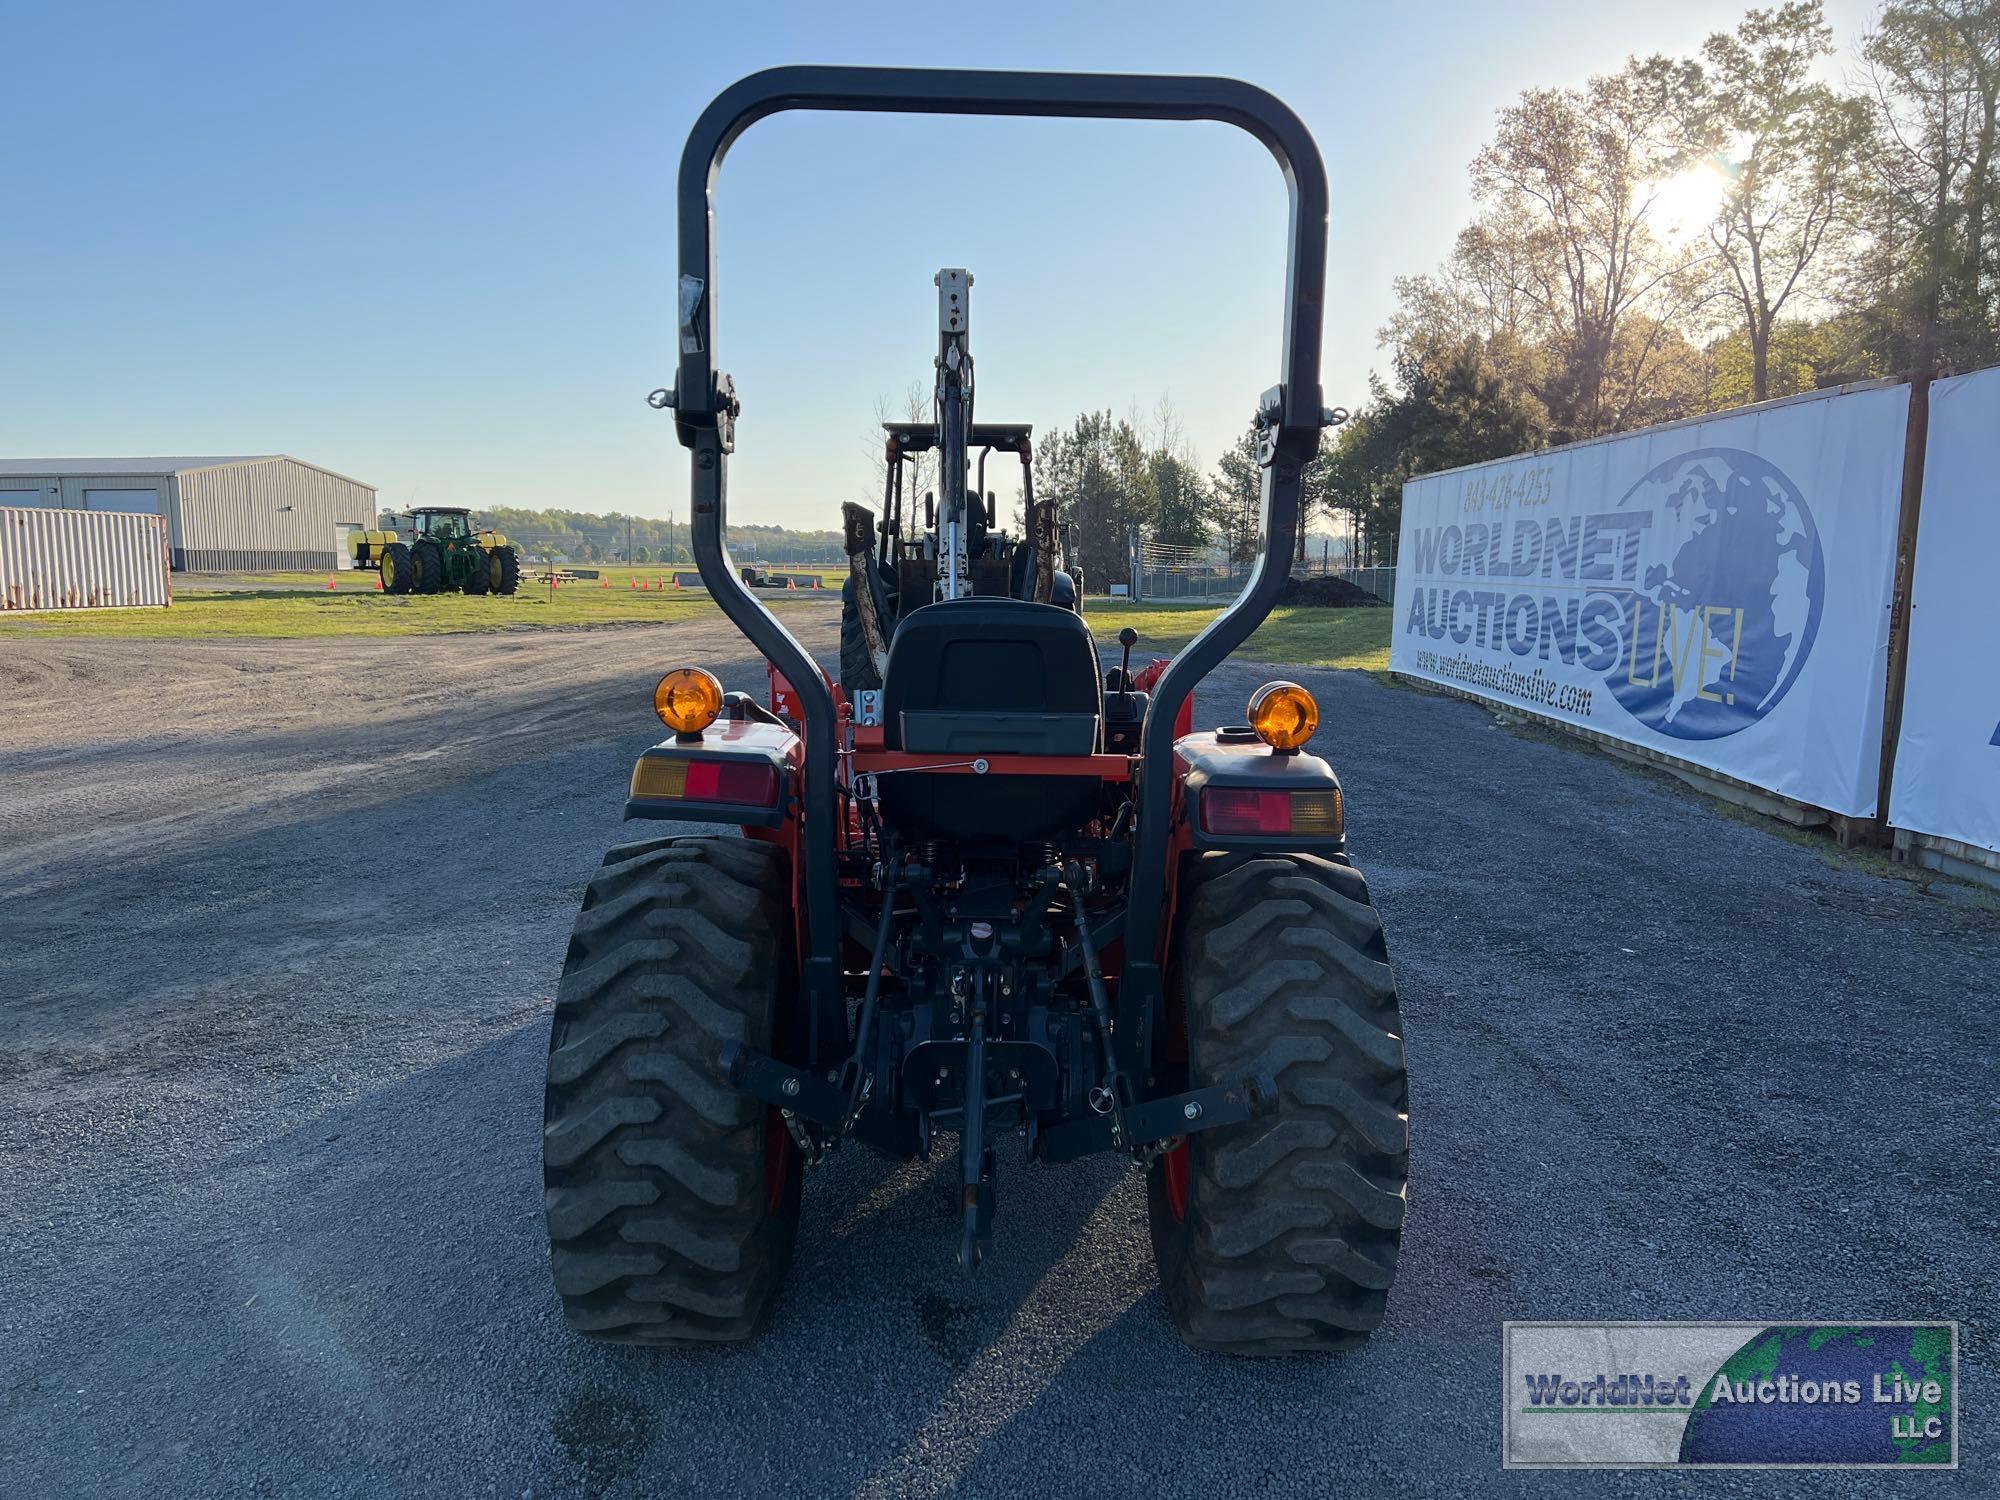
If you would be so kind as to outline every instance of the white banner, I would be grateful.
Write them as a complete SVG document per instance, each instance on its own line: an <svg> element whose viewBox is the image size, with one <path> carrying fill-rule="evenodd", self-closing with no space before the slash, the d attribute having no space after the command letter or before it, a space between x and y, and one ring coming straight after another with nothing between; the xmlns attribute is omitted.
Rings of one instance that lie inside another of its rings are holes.
<svg viewBox="0 0 2000 1500"><path fill-rule="evenodd" d="M1890 820L1899 827L2000 851L2000 602L1996 602L1996 569L2000 567L2000 367L1933 384L1915 567L1903 717L1896 756Z"/></svg>
<svg viewBox="0 0 2000 1500"><path fill-rule="evenodd" d="M1457 687L1633 742L1809 804L1860 817L1876 812L1886 648L1909 388L1899 385L1819 394L1420 478L1405 486L1391 670Z"/></svg>

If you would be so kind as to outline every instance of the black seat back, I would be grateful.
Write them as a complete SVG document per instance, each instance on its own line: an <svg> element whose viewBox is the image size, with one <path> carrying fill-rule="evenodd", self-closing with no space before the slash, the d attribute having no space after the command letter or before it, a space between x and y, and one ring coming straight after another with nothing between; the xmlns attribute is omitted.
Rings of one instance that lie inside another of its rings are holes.
<svg viewBox="0 0 2000 1500"><path fill-rule="evenodd" d="M933 604L905 615L892 638L883 691L885 742L888 748L955 758L997 754L1089 755L1099 747L1103 706L1095 645L1082 618L1064 608L1001 597L981 596ZM883 812L895 824L921 837L1040 839L1075 827L1094 814L1102 791L1095 777L930 775L905 771L881 778Z"/></svg>

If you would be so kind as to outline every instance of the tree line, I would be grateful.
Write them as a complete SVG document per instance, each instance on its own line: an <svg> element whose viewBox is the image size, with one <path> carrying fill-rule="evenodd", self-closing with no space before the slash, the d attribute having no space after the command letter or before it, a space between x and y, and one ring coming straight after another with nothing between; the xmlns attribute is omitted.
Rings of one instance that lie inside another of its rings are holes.
<svg viewBox="0 0 2000 1500"><path fill-rule="evenodd" d="M1858 380L1952 374L2000 360L2000 130L2000 0L1888 0L1851 54L1838 53L1819 0L1747 11L1735 30L1711 35L1693 57L1640 56L1577 87L1530 88L1499 112L1493 135L1468 167L1475 212L1438 268L1396 280L1397 308L1379 335L1389 366L1307 472L1298 548L1309 525L1325 524L1354 538L1357 562L1390 560L1405 482L1415 475ZM1254 552L1259 477L1248 431L1204 474L1173 423L1084 414L1037 445L1036 486L1077 522L1088 574L1122 573L1125 538L1137 527L1162 543Z"/></svg>
<svg viewBox="0 0 2000 1500"><path fill-rule="evenodd" d="M692 566L687 522L615 512L602 514L556 509L494 507L472 511L474 526L496 529L537 559L581 563L601 562L669 566ZM804 531L772 525L730 525L726 538L732 555L742 562L758 560L784 564L837 564L845 560L841 533L835 530Z"/></svg>

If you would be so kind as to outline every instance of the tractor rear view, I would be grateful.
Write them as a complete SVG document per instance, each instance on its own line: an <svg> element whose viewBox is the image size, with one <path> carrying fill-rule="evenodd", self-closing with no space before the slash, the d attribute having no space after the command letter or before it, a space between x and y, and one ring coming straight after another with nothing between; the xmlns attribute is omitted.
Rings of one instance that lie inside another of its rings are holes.
<svg viewBox="0 0 2000 1500"><path fill-rule="evenodd" d="M473 529L469 509L450 507L422 507L410 512L406 528L363 531L351 537L354 567L378 567L384 592L395 594L459 592L475 595L516 593L521 573L518 552L500 532Z"/></svg>
<svg viewBox="0 0 2000 1500"><path fill-rule="evenodd" d="M1191 690L1263 621L1286 582L1303 469L1337 414L1322 408L1318 366L1327 207L1324 173L1310 135L1276 98L1239 82L1189 78L791 68L751 76L722 94L696 124L680 169L679 379L656 397L692 454L693 553L709 592L769 661L768 701L687 665L660 680L653 707L672 733L636 760L625 817L718 827L614 847L586 889L556 997L545 1094L545 1205L555 1284L574 1329L628 1342L741 1341L769 1318L791 1257L805 1168L842 1146L951 1161L957 1261L971 1272L994 1243L1002 1155L1046 1167L1109 1151L1147 1170L1151 1238L1169 1312L1190 1344L1248 1355L1354 1346L1381 1323L1398 1256L1407 1178L1407 1086L1396 988L1366 882L1345 855L1343 789L1328 763L1308 751L1319 709L1302 686L1273 681L1251 698L1242 723L1194 731ZM849 506L842 670L834 681L742 583L726 552L727 468L741 414L732 381L715 369L709 190L727 143L757 118L788 108L1223 120L1249 130L1276 155L1293 193L1282 380L1257 402L1265 553L1244 594L1173 660L1132 672L1130 631L1107 669L1058 552L1058 517L1033 495L1029 428L975 421L969 274L939 272L934 421L890 426L883 513ZM995 451L1019 458L1025 505L1021 535L1002 533L983 469ZM919 511L902 489L905 458L936 453L938 485Z"/></svg>

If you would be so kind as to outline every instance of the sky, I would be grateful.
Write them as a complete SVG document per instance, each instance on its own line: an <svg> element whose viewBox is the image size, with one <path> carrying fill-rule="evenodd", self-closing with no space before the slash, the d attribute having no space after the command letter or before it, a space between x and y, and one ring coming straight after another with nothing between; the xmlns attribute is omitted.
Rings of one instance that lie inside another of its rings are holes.
<svg viewBox="0 0 2000 1500"><path fill-rule="evenodd" d="M1464 174L1500 109L1527 87L1577 83L1638 53L1686 53L1742 15L1742 4L1444 0L1431 4L962 4L434 4L15 6L4 20L11 119L0 153L0 457L286 452L377 485L383 502L686 514L686 456L643 397L674 374L674 170L692 120L725 85L759 68L794 62L1218 73L1255 81L1289 102L1316 136L1333 185L1323 383L1329 404L1360 405L1398 276L1432 268L1471 211ZM930 379L938 267L970 267L980 417L1050 427L1088 408L1146 415L1170 398L1201 461L1212 466L1277 376L1287 199L1264 148L1224 125L789 114L758 123L731 149L716 195L718 365L733 375L744 407L731 474L731 521L833 529L840 501L865 497L879 405ZM1851 47L1870 14L1869 0L1829 0L1838 42Z"/></svg>

